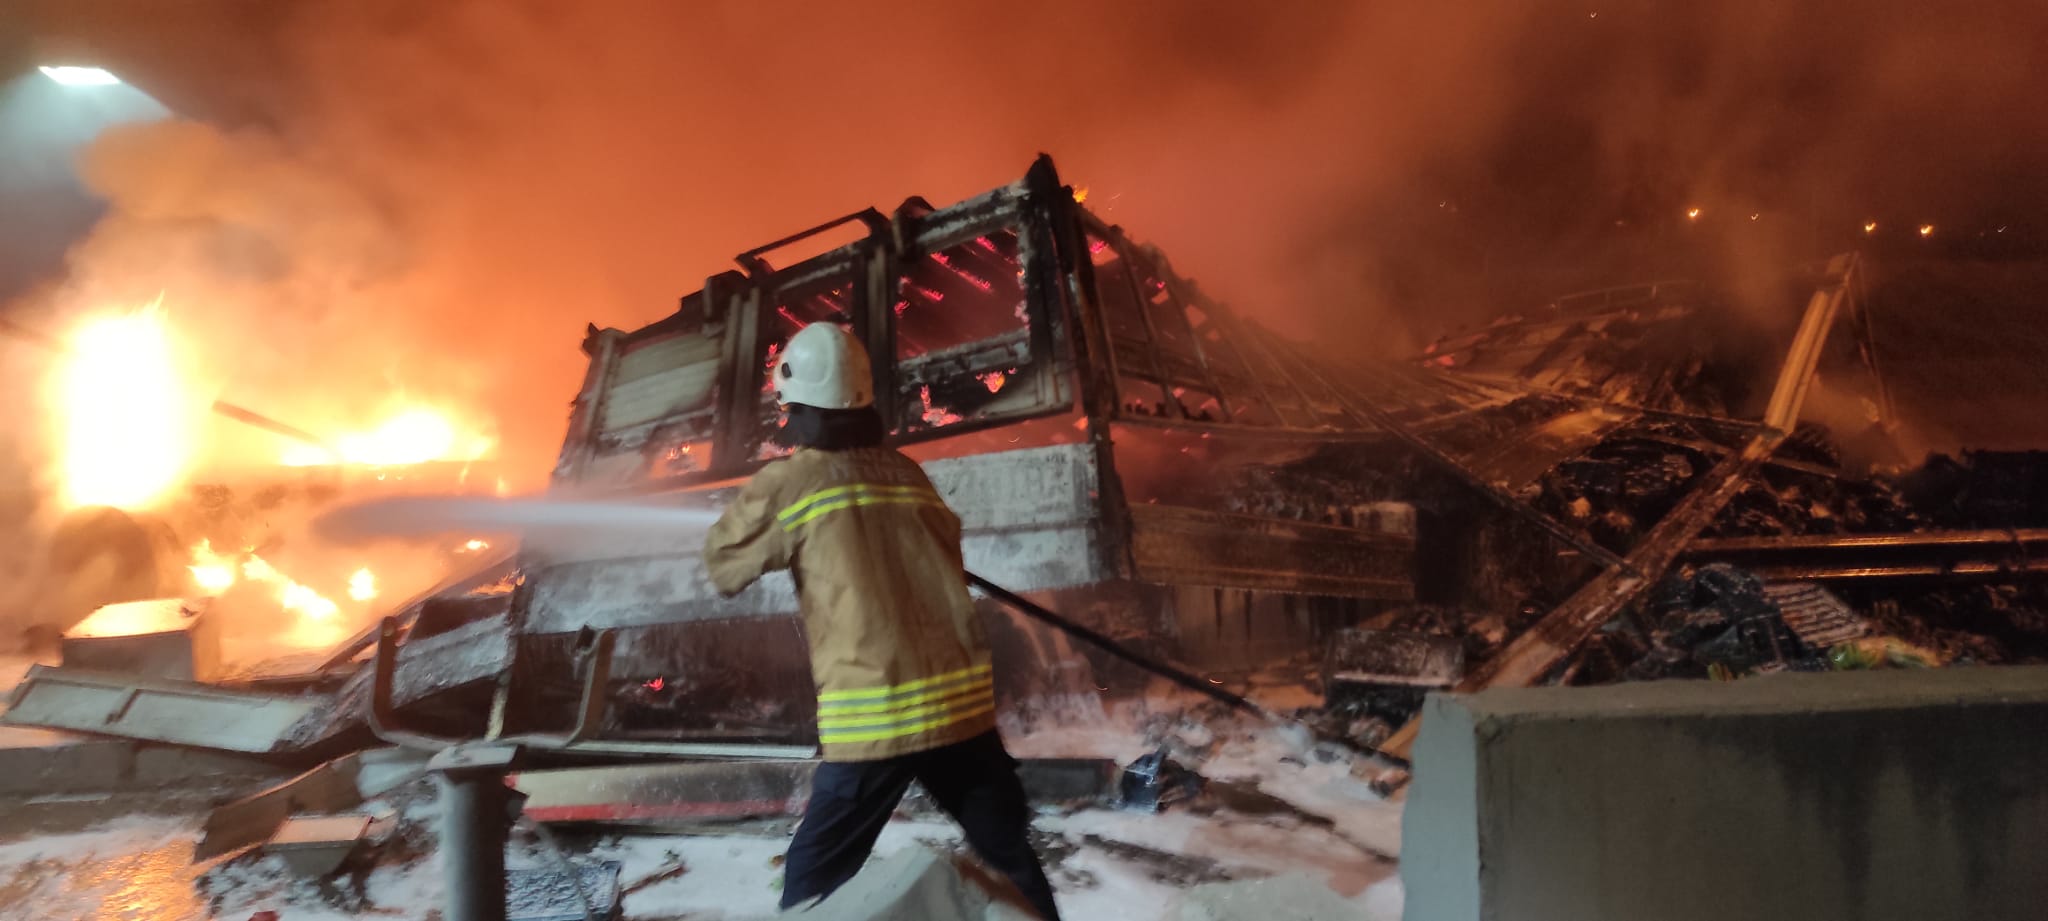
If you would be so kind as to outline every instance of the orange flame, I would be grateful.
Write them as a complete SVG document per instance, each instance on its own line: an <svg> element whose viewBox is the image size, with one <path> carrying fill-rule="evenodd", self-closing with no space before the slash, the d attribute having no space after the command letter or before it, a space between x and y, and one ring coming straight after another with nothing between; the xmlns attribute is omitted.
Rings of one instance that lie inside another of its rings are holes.
<svg viewBox="0 0 2048 921"><path fill-rule="evenodd" d="M221 594L233 586L236 580L236 574L232 560L213 550L209 540L202 540L193 550L193 562L188 568L195 582L203 593L210 596Z"/></svg>
<svg viewBox="0 0 2048 921"><path fill-rule="evenodd" d="M349 581L349 593L352 600L362 602L374 599L379 594L375 574L367 567L363 567L352 574Z"/></svg>
<svg viewBox="0 0 2048 921"><path fill-rule="evenodd" d="M327 620L339 613L339 606L313 589L286 576L261 557L251 553L240 561L238 576L233 558L214 551L209 540L202 540L193 550L194 563L188 567L200 588L212 595L218 595L233 587L238 580L275 586L277 602L286 610L314 620ZM351 581L352 594L358 589L360 577L370 576L369 588L374 598L374 577L364 568Z"/></svg>
<svg viewBox="0 0 2048 921"><path fill-rule="evenodd" d="M399 466L441 460L475 460L486 454L492 445L488 439L474 436L465 439L445 414L435 410L417 406L403 410L372 430L344 435L337 439L332 451L309 445L293 445L286 449L281 462L289 466L313 466L340 462L370 466Z"/></svg>
<svg viewBox="0 0 2048 921"><path fill-rule="evenodd" d="M162 498L178 481L194 457L192 406L198 401L179 373L178 361L159 298L138 311L97 316L77 328L70 337L68 354L57 374L58 417L62 419L61 462L63 496L69 506L107 505L125 508L144 507Z"/></svg>

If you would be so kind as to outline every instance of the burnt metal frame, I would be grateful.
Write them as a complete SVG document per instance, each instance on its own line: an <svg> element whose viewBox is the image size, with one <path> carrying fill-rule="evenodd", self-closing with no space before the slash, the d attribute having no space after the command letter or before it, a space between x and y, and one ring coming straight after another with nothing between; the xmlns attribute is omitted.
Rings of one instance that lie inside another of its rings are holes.
<svg viewBox="0 0 2048 921"><path fill-rule="evenodd" d="M836 278L847 282L853 331L869 346L884 421L893 432L906 422L894 398L901 371L895 358L895 285L915 259L1005 229L1017 233L1033 370L1005 386L1031 387L1036 395L1029 408L891 437L899 445L949 437L1077 410L1089 386L1076 386L1075 373L1087 366L1073 335L1077 300L1093 292L1076 284L1072 224L1078 221L1069 190L1060 185L1049 158L1041 157L1023 180L937 211L912 198L888 218L869 208L736 256L744 272L729 272L707 279L702 291L684 298L675 314L633 332L590 327L583 348L592 361L574 408L555 476L559 484L574 484L598 454L604 405L624 353L648 341L676 334L719 337L721 343L712 399L709 460L703 470L639 483L632 491L663 491L704 486L745 476L763 463L756 455L767 434L759 419L758 395L764 380L767 314L788 294ZM778 270L763 258L774 250L858 220L869 229L862 239Z"/></svg>

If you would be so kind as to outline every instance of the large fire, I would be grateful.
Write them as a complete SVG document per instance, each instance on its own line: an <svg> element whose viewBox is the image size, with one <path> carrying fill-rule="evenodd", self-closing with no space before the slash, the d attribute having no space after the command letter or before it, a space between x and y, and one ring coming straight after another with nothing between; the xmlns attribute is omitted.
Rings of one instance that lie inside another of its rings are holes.
<svg viewBox="0 0 2048 921"><path fill-rule="evenodd" d="M94 316L73 331L57 375L55 408L61 429L59 454L63 500L71 507L105 505L131 509L154 504L179 482L195 455L193 405L199 404L181 371L160 298L139 310Z"/></svg>
<svg viewBox="0 0 2048 921"><path fill-rule="evenodd" d="M433 409L415 406L401 411L372 430L342 435L330 451L313 445L295 444L286 449L281 460L286 466L310 466L339 463L373 466L397 466L449 460L463 461L479 459L491 448L491 441L480 437L462 437L447 416Z"/></svg>
<svg viewBox="0 0 2048 921"><path fill-rule="evenodd" d="M283 639L292 645L316 646L336 642L347 630L336 621L342 606L311 587L288 576L263 557L248 551L238 554L223 554L214 548L209 540L203 540L190 551L194 562L188 567L199 593L211 597L223 595L239 584L261 587L283 611L299 615ZM350 598L360 602L374 599L377 593L375 576L367 567L359 570L349 579Z"/></svg>
<svg viewBox="0 0 2048 921"><path fill-rule="evenodd" d="M180 512L171 499L201 468L247 469L221 453L230 442L212 440L218 423L206 412L216 394L193 371L202 365L191 357L200 340L180 336L161 298L137 309L92 314L70 331L47 385L49 410L58 449L55 473L64 503L71 508L103 505L175 519ZM191 548L188 566L191 588L202 597L234 596L233 604L287 614L275 638L291 646L309 647L338 642L387 587L369 567L307 573L310 582L288 575L252 549L216 548L210 540L200 540ZM285 466L348 465L378 468L482 460L495 445L444 410L401 397L386 404L390 412L380 422L326 439L326 446L294 442L272 461ZM425 570L384 559L396 569L386 573L399 590L429 577ZM325 568L294 556L288 566Z"/></svg>

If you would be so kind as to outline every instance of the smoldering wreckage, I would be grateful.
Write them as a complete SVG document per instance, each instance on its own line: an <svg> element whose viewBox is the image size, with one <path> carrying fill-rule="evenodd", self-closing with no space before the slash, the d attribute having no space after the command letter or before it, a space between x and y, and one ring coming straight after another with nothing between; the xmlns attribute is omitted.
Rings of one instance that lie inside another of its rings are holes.
<svg viewBox="0 0 2048 921"><path fill-rule="evenodd" d="M1433 690L1744 676L1772 671L1935 667L2041 661L2048 653L2048 453L1970 453L1909 464L1890 447L1892 418L1856 255L1786 271L1782 309L1760 319L1699 284L1662 281L1576 295L1440 340L1413 361L1330 360L1211 300L1158 253L1091 213L1043 158L1019 181L943 209L913 197L888 214L870 208L747 252L658 323L632 331L591 327L582 347L591 359L553 478L559 492L714 506L778 451L767 373L786 338L808 322L842 323L868 344L892 441L919 459L966 526L965 551L997 642L1000 711L1014 733L1093 717L1177 683L1194 690L1180 723L1232 706L1308 729L1385 793L1404 783L1422 695ZM597 532L572 544L488 552L311 667L221 675L203 599L136 597L67 630L61 667L37 666L18 684L0 723L229 754L302 775L214 810L196 859L276 852L313 877L341 874L375 836L364 803L425 772L440 776L453 905L514 895L513 917L615 913L623 887L616 863L502 873L509 807L543 827L676 828L793 815L801 806L815 742L814 703L790 582L769 580L728 601L711 590L693 546L652 546ZM1152 753L1129 764L1094 758L1034 759L1025 774L1041 799L1163 809L1199 796L1198 759L1160 718L1135 727ZM141 609L155 625L127 636L95 628ZM784 266L773 260L849 240Z"/></svg>

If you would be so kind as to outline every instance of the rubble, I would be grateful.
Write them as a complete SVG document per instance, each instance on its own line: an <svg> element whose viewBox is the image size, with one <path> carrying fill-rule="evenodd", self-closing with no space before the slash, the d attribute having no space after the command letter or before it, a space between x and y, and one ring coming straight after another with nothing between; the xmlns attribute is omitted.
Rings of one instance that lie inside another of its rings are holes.
<svg viewBox="0 0 2048 921"><path fill-rule="evenodd" d="M573 867L573 873L556 866L507 869L505 884L505 921L613 921L618 917L623 893L620 883L621 863L607 861Z"/></svg>
<svg viewBox="0 0 2048 921"><path fill-rule="evenodd" d="M368 834L373 819L368 815L351 814L319 817L297 817L287 820L261 847L265 853L279 855L295 875L306 878L323 878L333 873L362 846Z"/></svg>
<svg viewBox="0 0 2048 921"><path fill-rule="evenodd" d="M1138 759L1124 769L1118 783L1118 802L1123 808L1146 812L1157 812L1175 803L1182 802L1198 793L1202 785L1202 778L1168 758L1166 750L1162 748Z"/></svg>

